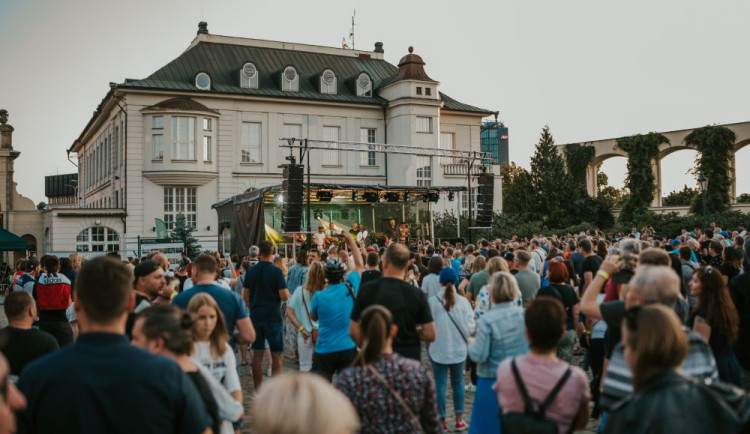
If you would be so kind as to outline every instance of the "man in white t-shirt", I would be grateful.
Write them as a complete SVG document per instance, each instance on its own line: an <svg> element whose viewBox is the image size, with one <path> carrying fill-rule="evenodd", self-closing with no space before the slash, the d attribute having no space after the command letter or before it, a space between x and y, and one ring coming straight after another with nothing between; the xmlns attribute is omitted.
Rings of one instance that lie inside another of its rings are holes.
<svg viewBox="0 0 750 434"><path fill-rule="evenodd" d="M318 232L312 235L312 239L318 250L321 251L324 249L324 245L326 237L326 234L323 226L319 226L318 228Z"/></svg>

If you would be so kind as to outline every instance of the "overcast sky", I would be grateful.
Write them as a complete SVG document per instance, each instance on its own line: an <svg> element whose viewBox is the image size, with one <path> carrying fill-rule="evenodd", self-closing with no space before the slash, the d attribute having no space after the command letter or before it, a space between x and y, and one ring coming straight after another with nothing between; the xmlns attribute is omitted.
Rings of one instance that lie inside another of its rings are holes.
<svg viewBox="0 0 750 434"><path fill-rule="evenodd" d="M44 175L75 172L75 167L66 161L65 151L81 132L108 89L108 82L121 82L126 78L144 78L179 55L193 39L199 21L208 21L210 33L339 47L349 30L351 15L356 8L355 48L372 50L375 41L384 41L385 58L395 65L411 44L425 61L428 74L441 83L441 90L462 102L501 112L500 117L510 129L510 158L526 168L542 127L548 123L557 143L572 143L654 131L665 131L716 124L750 121L750 94L747 20L750 15L750 2L674 0L611 2L597 0L553 1L465 1L440 3L432 1L201 1L185 0L73 1L0 0L0 107L10 111L9 123L15 127L14 148L22 152L15 165L18 191L38 202L44 199ZM662 161L664 193L695 182L688 173L696 153L681 150ZM750 146L737 153L738 193L750 192ZM604 162L612 185L621 187L625 176L625 158Z"/></svg>

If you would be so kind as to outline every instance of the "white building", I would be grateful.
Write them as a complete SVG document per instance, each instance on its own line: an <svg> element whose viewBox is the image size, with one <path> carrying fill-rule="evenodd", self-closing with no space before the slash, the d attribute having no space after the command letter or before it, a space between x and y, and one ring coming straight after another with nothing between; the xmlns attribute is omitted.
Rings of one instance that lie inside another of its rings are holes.
<svg viewBox="0 0 750 434"><path fill-rule="evenodd" d="M204 249L217 249L217 215L210 205L247 190L281 183L281 169L289 150L280 146L282 137L397 144L480 151L480 121L493 112L461 103L439 92L440 84L425 73L423 60L410 49L396 67L384 60L383 43L376 43L374 52L214 35L209 34L205 23L201 23L196 37L183 53L145 79L113 84L68 152L78 158L77 207L54 207L45 214L45 251L111 250L119 243L119 250L130 254L137 249L137 237L154 237L157 217L171 226L177 214L185 213ZM376 185L466 186L466 165L438 158L331 151L314 152L311 161L312 182ZM449 203L444 197L435 208L456 210L462 200ZM498 193L494 208L501 209ZM498 175L495 190L500 191Z"/></svg>

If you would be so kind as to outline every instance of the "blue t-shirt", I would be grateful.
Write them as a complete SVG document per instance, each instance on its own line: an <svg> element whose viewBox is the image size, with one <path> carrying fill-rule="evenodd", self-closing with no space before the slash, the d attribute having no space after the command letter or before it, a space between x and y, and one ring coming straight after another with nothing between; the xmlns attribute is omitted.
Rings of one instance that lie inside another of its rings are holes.
<svg viewBox="0 0 750 434"><path fill-rule="evenodd" d="M453 270L456 272L457 276L460 272L461 268L461 261L457 259L452 259L450 260Z"/></svg>
<svg viewBox="0 0 750 434"><path fill-rule="evenodd" d="M276 267L273 263L265 261L261 261L256 264L247 270L244 281L244 287L250 289L250 309L252 321L257 324L264 323L278 323L282 322L281 308L281 300L279 291L287 288L287 283L280 268Z"/></svg>
<svg viewBox="0 0 750 434"><path fill-rule="evenodd" d="M349 335L350 315L353 307L354 301L345 283L340 283L327 286L323 291L317 291L314 295L310 307L311 315L318 317L318 339L315 345L315 352L319 354L328 354L353 349L356 345ZM350 272L346 279L351 285L355 295L357 295L362 277L356 272Z"/></svg>
<svg viewBox="0 0 750 434"><path fill-rule="evenodd" d="M188 305L193 296L199 293L206 293L212 296L223 313L230 337L230 345L234 345L234 331L236 322L249 316L248 310L238 294L228 289L218 285L208 284L210 285L195 285L179 294L173 299L172 303L182 309L187 310Z"/></svg>
<svg viewBox="0 0 750 434"><path fill-rule="evenodd" d="M194 385L174 361L161 356L156 356L131 345L123 335L98 333L83 333L77 342L32 363L25 368L17 385L29 402L25 411L18 414L19 432L32 433L58 432L63 433L188 433L199 434L212 425L204 404Z"/></svg>

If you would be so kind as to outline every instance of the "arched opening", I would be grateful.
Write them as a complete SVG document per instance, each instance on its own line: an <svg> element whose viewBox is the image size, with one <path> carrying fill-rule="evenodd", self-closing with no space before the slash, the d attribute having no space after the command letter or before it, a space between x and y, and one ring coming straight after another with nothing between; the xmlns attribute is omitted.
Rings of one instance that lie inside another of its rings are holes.
<svg viewBox="0 0 750 434"><path fill-rule="evenodd" d="M51 237L50 230L49 228L45 228L43 240L43 253L48 253L51 249Z"/></svg>
<svg viewBox="0 0 750 434"><path fill-rule="evenodd" d="M750 145L750 139L746 139L738 143L735 148L735 183L736 189L735 193L738 202L746 203L750 203L750 171L746 170L746 168L750 167Z"/></svg>
<svg viewBox="0 0 750 434"><path fill-rule="evenodd" d="M697 176L694 172L695 163L698 153L695 149L684 147L676 147L668 149L662 153L660 163L661 183L659 191L661 192L662 200L662 206L689 206L694 195L698 193Z"/></svg>
<svg viewBox="0 0 750 434"><path fill-rule="evenodd" d="M77 235L76 242L76 252L116 252L120 250L119 235L115 230L104 226L93 226L83 230Z"/></svg>
<svg viewBox="0 0 750 434"><path fill-rule="evenodd" d="M625 182L627 175L627 157L618 155L610 155L594 163L598 165L597 178L597 196L605 200L614 208L618 208L625 192Z"/></svg>
<svg viewBox="0 0 750 434"><path fill-rule="evenodd" d="M26 249L29 254L32 253L36 253L37 251L37 241L35 236L28 234L24 234L21 238L25 240L27 244L27 245Z"/></svg>

